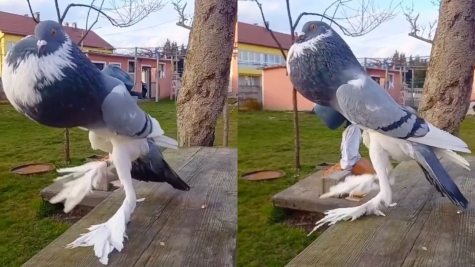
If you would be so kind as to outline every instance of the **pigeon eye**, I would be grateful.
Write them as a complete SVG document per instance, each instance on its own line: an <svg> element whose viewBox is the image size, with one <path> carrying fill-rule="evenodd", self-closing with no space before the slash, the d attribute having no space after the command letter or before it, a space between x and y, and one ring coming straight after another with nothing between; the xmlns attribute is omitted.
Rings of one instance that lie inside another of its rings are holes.
<svg viewBox="0 0 475 267"><path fill-rule="evenodd" d="M53 36L55 36L57 32L55 29L52 29L51 34Z"/></svg>
<svg viewBox="0 0 475 267"><path fill-rule="evenodd" d="M317 29L317 25L313 24L312 25L311 23L310 28L312 31Z"/></svg>

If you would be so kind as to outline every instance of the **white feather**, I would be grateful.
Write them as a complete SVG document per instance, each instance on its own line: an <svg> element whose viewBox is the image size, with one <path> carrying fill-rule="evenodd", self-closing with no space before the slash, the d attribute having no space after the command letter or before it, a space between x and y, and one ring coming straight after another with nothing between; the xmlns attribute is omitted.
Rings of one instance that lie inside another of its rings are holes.
<svg viewBox="0 0 475 267"><path fill-rule="evenodd" d="M468 170L470 170L470 164L466 159L454 152L450 150L438 148L434 148L434 151L437 157L440 159L442 158L450 161Z"/></svg>
<svg viewBox="0 0 475 267"><path fill-rule="evenodd" d="M452 135L449 133L438 128L427 122L429 127L429 132L423 137L412 137L407 139L407 140L437 148L446 149L461 152L470 153L472 152L468 149L468 145L464 141L457 137Z"/></svg>
<svg viewBox="0 0 475 267"><path fill-rule="evenodd" d="M23 60L18 59L17 64L17 68L13 70L13 65L6 64L6 60L11 55L10 51L7 55L2 68L2 82L5 93L11 104L18 110L20 109L17 103L30 106L34 106L42 100L39 92L35 89L35 85L40 89L64 78L65 74L61 70L66 67L74 68L77 66L73 63L71 53L72 45L71 41L68 37L66 42L53 53L49 55L40 57L32 54L28 56Z"/></svg>

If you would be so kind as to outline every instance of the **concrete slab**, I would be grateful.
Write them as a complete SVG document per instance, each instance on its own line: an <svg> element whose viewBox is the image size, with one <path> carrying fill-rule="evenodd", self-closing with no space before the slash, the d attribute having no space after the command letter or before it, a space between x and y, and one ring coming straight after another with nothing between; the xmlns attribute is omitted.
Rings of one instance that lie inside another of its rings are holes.
<svg viewBox="0 0 475 267"><path fill-rule="evenodd" d="M113 193L113 189L112 191L104 191L94 190L91 194L87 195L79 204L79 206L95 207L98 205L110 195ZM49 186L40 191L41 196L45 201L49 201L51 198L61 191L63 183L70 181L72 179L64 179L66 180L62 181L55 182Z"/></svg>
<svg viewBox="0 0 475 267"><path fill-rule="evenodd" d="M322 199L318 198L323 194L323 186L322 177L323 171L319 171L298 182L292 186L280 192L272 197L271 202L277 207L298 210L322 213L330 209L355 206L360 205L375 196L377 192L372 191L361 199L361 201L353 201L342 198L330 198Z"/></svg>

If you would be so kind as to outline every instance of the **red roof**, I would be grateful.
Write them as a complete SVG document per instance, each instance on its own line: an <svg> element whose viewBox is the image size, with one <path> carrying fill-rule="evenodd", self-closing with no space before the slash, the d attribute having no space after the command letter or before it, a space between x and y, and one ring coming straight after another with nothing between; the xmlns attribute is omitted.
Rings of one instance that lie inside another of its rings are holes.
<svg viewBox="0 0 475 267"><path fill-rule="evenodd" d="M34 34L34 29L36 25L32 18L27 16L9 13L4 12L0 11L0 31L1 31L7 34L25 36ZM84 40L84 46L96 48L114 49L114 47L99 36L94 32L90 31ZM66 32L74 42L79 43L83 29L64 26Z"/></svg>
<svg viewBox="0 0 475 267"><path fill-rule="evenodd" d="M251 45L262 46L274 48L278 48L278 46L267 29L263 26L259 26L242 22L238 22L238 43L250 44ZM292 44L291 35L289 34L273 31L276 38L281 45L283 49L288 50ZM272 30L272 27L269 28Z"/></svg>

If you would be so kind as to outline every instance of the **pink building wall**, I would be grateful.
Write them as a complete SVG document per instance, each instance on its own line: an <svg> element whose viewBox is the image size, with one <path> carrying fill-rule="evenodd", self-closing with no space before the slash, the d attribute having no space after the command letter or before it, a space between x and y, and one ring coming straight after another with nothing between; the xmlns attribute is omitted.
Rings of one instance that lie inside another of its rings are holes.
<svg viewBox="0 0 475 267"><path fill-rule="evenodd" d="M238 70L238 56L237 52L238 44L238 26L237 28L238 23L236 21L235 26L235 30L233 50L233 54L231 60L231 74L230 81L232 88L232 92L236 94L238 93L238 75L239 77Z"/></svg>
<svg viewBox="0 0 475 267"><path fill-rule="evenodd" d="M293 110L292 101L292 93L293 87L288 76L286 74L286 69L280 66L278 67L273 67L264 69L262 75L262 102L264 110ZM301 94L297 92L297 105L299 111L309 111L313 109L314 103L304 98Z"/></svg>
<svg viewBox="0 0 475 267"><path fill-rule="evenodd" d="M156 68L157 66L155 58L142 58L138 57L138 62L135 66L135 72L140 78L136 80L133 74L128 74L135 80L135 85L133 91L141 92L142 71L142 66L149 66L152 68L151 73L151 87L150 89L152 98L155 98L156 86L155 87L156 79ZM90 60L94 62L103 62L107 64L114 63L120 63L121 69L128 73L128 60L134 60L134 56L113 55L109 55L97 53L90 53L90 52L86 54ZM160 91L159 99L169 98L171 93L172 81L172 64L170 60L160 59L159 64L165 64L165 77L159 79ZM144 79L143 82L147 82Z"/></svg>
<svg viewBox="0 0 475 267"><path fill-rule="evenodd" d="M284 66L273 67L265 68L262 72L262 104L264 110L293 110L292 99L292 93L293 87L288 76L286 74L286 70ZM400 71L393 71L394 75L394 88L388 91L393 98L400 104L402 104L402 99L401 95L402 87L402 81ZM314 103L304 98L301 94L297 92L297 103L299 111L310 111L314 108ZM367 69L368 73L374 76L385 77L385 71L377 69ZM380 82L384 84L384 81Z"/></svg>

